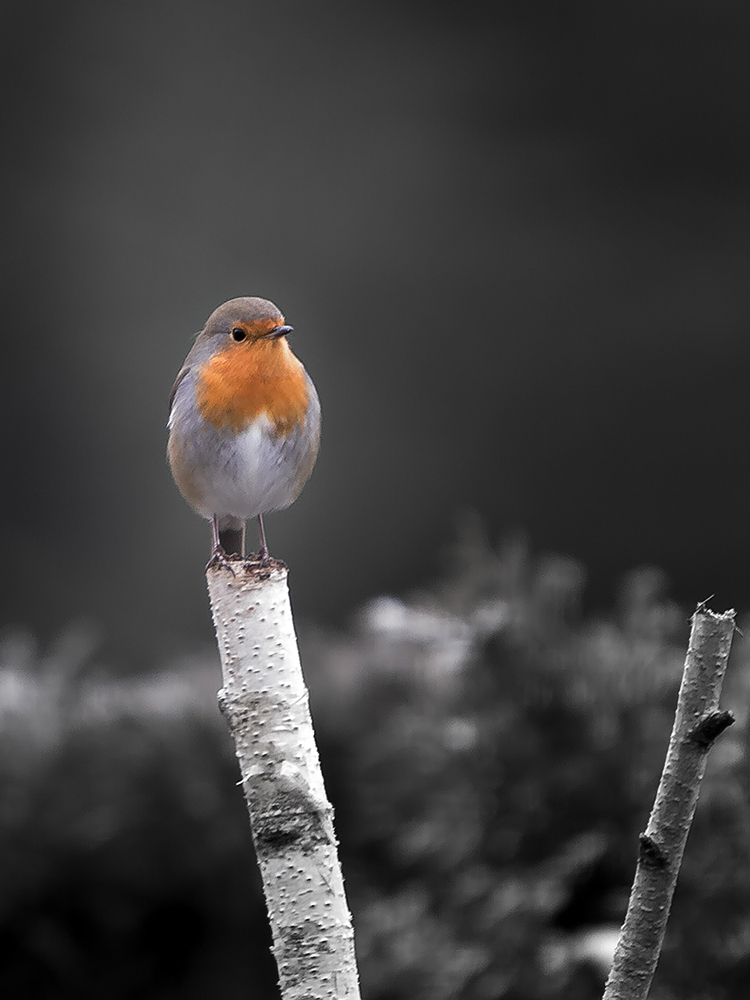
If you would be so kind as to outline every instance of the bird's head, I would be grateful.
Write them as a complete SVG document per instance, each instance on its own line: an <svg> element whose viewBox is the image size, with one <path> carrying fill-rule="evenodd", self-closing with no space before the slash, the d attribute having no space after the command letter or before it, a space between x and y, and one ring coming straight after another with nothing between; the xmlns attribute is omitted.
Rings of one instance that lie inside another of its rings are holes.
<svg viewBox="0 0 750 1000"><path fill-rule="evenodd" d="M216 309L209 318L201 335L202 340L210 341L213 350L247 349L261 342L279 341L292 331L292 327L285 324L284 316L274 304L266 299L255 297L241 297L227 301Z"/></svg>

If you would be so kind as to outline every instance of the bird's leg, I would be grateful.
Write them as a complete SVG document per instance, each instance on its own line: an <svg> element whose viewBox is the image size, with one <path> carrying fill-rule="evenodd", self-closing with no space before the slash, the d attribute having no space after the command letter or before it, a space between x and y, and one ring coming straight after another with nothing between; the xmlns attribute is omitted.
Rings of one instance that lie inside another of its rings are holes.
<svg viewBox="0 0 750 1000"><path fill-rule="evenodd" d="M260 514L257 519L258 520L259 540L260 544L259 553L259 559L261 563L265 563L269 561L269 554L266 539L262 515Z"/></svg>
<svg viewBox="0 0 750 1000"><path fill-rule="evenodd" d="M222 548L220 542L218 518L218 514L213 514L211 519L212 537L212 554L217 555Z"/></svg>
<svg viewBox="0 0 750 1000"><path fill-rule="evenodd" d="M212 555L206 567L207 569L215 565L226 561L226 555L220 541L218 518L218 514L213 514L211 519L212 537Z"/></svg>

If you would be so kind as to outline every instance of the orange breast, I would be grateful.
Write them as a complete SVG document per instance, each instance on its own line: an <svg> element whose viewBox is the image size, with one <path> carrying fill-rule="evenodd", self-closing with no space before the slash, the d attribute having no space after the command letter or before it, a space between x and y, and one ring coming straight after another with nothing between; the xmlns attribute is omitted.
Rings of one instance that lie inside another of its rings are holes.
<svg viewBox="0 0 750 1000"><path fill-rule="evenodd" d="M309 403L309 396L304 370L284 338L276 340L260 340L235 344L215 355L200 368L196 389L197 404L201 415L215 427L239 431L244 429L260 416L266 414L278 435L286 434L305 421Z"/></svg>

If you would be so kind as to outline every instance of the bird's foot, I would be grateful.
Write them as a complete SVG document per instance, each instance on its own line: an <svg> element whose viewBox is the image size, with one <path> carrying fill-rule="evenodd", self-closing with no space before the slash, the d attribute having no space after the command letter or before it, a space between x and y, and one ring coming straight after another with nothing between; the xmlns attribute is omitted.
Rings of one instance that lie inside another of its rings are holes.
<svg viewBox="0 0 750 1000"><path fill-rule="evenodd" d="M220 544L214 546L211 557L205 567L207 571L212 568L219 566L224 566L230 568L232 561L236 561L237 557L228 555Z"/></svg>
<svg viewBox="0 0 750 1000"><path fill-rule="evenodd" d="M274 560L270 556L268 550L264 548L261 548L258 553L252 553L247 557L247 561L251 562L254 564L265 567L270 565Z"/></svg>

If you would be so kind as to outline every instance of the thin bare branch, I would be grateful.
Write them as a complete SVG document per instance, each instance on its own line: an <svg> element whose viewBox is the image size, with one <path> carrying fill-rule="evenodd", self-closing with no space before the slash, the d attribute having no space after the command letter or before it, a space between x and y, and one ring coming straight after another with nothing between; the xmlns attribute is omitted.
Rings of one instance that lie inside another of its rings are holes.
<svg viewBox="0 0 750 1000"><path fill-rule="evenodd" d="M626 916L602 1000L644 1000L648 995L662 945L673 895L709 752L715 740L734 720L730 712L720 711L718 705L735 625L734 611L717 614L709 610L703 601L693 616L691 634L667 756L647 829L641 836L637 867Z"/></svg>

